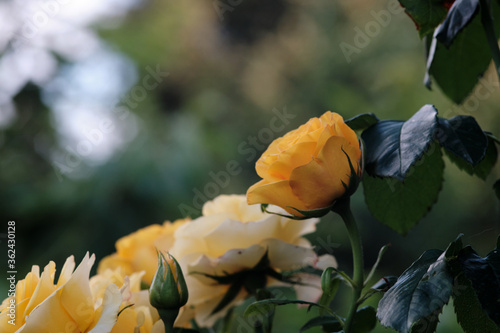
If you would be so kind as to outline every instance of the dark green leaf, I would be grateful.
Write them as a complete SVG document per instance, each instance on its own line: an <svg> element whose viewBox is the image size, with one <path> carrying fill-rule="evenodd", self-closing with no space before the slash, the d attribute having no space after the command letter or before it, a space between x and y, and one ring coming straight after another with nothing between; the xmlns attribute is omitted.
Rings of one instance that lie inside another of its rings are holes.
<svg viewBox="0 0 500 333"><path fill-rule="evenodd" d="M488 139L474 118L469 116L457 116L450 119L445 119L438 117L438 129L436 133L436 137L442 146L449 152L462 159L473 167L477 165L480 161L484 159L488 145Z"/></svg>
<svg viewBox="0 0 500 333"><path fill-rule="evenodd" d="M439 315L441 311L442 310L438 310L430 315L430 316L423 318L419 320L415 323L413 325L410 332L413 333L433 333L436 331L437 325L439 321Z"/></svg>
<svg viewBox="0 0 500 333"><path fill-rule="evenodd" d="M345 121L345 122L352 130L356 131L360 130L364 130L375 124L379 121L378 117L375 114L371 113L365 113L356 116Z"/></svg>
<svg viewBox="0 0 500 333"><path fill-rule="evenodd" d="M471 92L481 76L487 68L492 58L488 44L481 23L480 15L476 15L470 22L456 37L454 41L449 48L434 39L432 44L427 63L427 68L429 73L440 87L445 95L459 105Z"/></svg>
<svg viewBox="0 0 500 333"><path fill-rule="evenodd" d="M425 318L423 318L417 321L411 328L411 333L434 333L436 330L437 325L439 322L439 316L442 310L438 310L433 313L429 316Z"/></svg>
<svg viewBox="0 0 500 333"><path fill-rule="evenodd" d="M354 317L352 329L352 333L366 333L371 331L375 328L377 321L376 315L376 311L372 306L367 306L362 308L357 311Z"/></svg>
<svg viewBox="0 0 500 333"><path fill-rule="evenodd" d="M407 13L415 23L419 32L421 38L428 34L433 32L436 27L444 20L447 14L447 9L444 5L444 0L439 0L417 1L411 0L398 0L405 9Z"/></svg>
<svg viewBox="0 0 500 333"><path fill-rule="evenodd" d="M268 313L270 308L274 309L274 305L278 305L301 304L319 307L319 308L323 308L329 309L318 304L317 303L300 300L276 299L268 299L264 300L258 301L249 305L245 311L244 315L248 317L253 316L256 314L261 315L264 313Z"/></svg>
<svg viewBox="0 0 500 333"><path fill-rule="evenodd" d="M500 200L500 179L499 179L494 183L493 187L496 195L499 200Z"/></svg>
<svg viewBox="0 0 500 333"><path fill-rule="evenodd" d="M446 256L447 266L455 278L453 289L454 306L458 321L466 333L493 332L500 332L500 327L496 326L500 323L500 314L498 310L500 307L500 255L498 252L498 248L488 254L487 258L482 258L469 246L462 249L462 243L459 237L455 242L451 243L446 252Z"/></svg>
<svg viewBox="0 0 500 333"><path fill-rule="evenodd" d="M500 331L498 327L488 316L483 309L478 296L472 283L463 271L462 261L474 251L467 247L462 250L458 258L452 260L448 260L448 266L455 277L455 282L453 288L453 294L454 306L458 321L465 333L479 333L488 332L492 333Z"/></svg>
<svg viewBox="0 0 500 333"><path fill-rule="evenodd" d="M434 138L434 134L437 127L437 111L433 105L425 105L413 116L407 122L397 121L380 121L362 133L362 138L365 145L365 166L366 170L371 176L386 177L392 177L403 181L410 168L423 154L428 148Z"/></svg>
<svg viewBox="0 0 500 333"><path fill-rule="evenodd" d="M462 240L463 234L461 234L454 240L456 241L451 242L445 252L445 256L448 261L456 259L460 253L461 249L462 251L463 245Z"/></svg>
<svg viewBox="0 0 500 333"><path fill-rule="evenodd" d="M450 160L462 170L466 172L471 175L474 175L484 180L490 173L496 163L498 154L494 139L487 135L488 142L487 149L484 157L480 163L474 166L466 162L461 158L458 158L455 154L451 154L446 150L448 156Z"/></svg>
<svg viewBox="0 0 500 333"><path fill-rule="evenodd" d="M433 332L432 327L435 327L436 317L440 313L443 306L448 303L452 290L453 278L449 271L448 271L443 251L437 250L428 250L401 275L395 285L386 293L379 303L377 315L382 325L391 327L396 330L402 333L415 332L411 327L417 324L420 328L424 321L431 324L426 325L424 332Z"/></svg>
<svg viewBox="0 0 500 333"><path fill-rule="evenodd" d="M464 249L463 253L458 257L466 277L471 282L478 299L481 304L483 309L494 322L500 325L500 265L499 267L500 260L498 252L498 249L494 250L485 258L483 258L478 255L469 247Z"/></svg>
<svg viewBox="0 0 500 333"><path fill-rule="evenodd" d="M441 151L438 145L435 144L430 147L428 152L424 155L410 171L404 182L405 183L393 178L377 178L369 176L365 173L363 180L363 184L365 199L368 207L375 218L399 233L404 235L428 212L437 199L443 180L444 163L442 157Z"/></svg>
<svg viewBox="0 0 500 333"><path fill-rule="evenodd" d="M342 325L341 324L335 317L331 316L319 316L313 318L307 322L300 328L299 332L303 332L311 328L319 326L327 326L329 332L336 332L341 330L342 329Z"/></svg>
<svg viewBox="0 0 500 333"><path fill-rule="evenodd" d="M479 0L456 0L450 9L446 18L442 24L436 29L436 38L447 47L449 47L459 32L465 28L479 11Z"/></svg>
<svg viewBox="0 0 500 333"><path fill-rule="evenodd" d="M387 276L382 278L370 288L379 291L385 292L391 288L397 281L398 277L394 276Z"/></svg>

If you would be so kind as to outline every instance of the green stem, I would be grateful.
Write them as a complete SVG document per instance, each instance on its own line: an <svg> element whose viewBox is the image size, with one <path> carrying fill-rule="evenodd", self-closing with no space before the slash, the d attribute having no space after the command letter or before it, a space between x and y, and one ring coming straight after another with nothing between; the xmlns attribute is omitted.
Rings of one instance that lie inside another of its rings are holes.
<svg viewBox="0 0 500 333"><path fill-rule="evenodd" d="M356 222L350 208L350 199L347 198L340 201L334 206L333 211L340 215L346 225L352 249L353 257L353 289L352 302L345 322L344 329L344 333L350 333L352 328L353 320L359 304L358 304L364 284L364 276L363 269L364 265L363 260L363 255L361 239Z"/></svg>
<svg viewBox="0 0 500 333"><path fill-rule="evenodd" d="M173 333L174 331L174 323L178 315L179 311L178 309L174 310L166 309L157 309L160 316L164 324L165 328L165 333Z"/></svg>
<svg viewBox="0 0 500 333"><path fill-rule="evenodd" d="M500 81L500 51L493 21L490 10L490 0L480 0L481 20L492 55L495 65L498 77Z"/></svg>

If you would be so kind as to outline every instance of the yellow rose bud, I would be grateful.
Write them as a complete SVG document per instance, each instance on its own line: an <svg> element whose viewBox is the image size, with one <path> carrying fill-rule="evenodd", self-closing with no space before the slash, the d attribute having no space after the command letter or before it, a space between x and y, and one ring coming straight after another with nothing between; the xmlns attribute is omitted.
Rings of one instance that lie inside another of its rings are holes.
<svg viewBox="0 0 500 333"><path fill-rule="evenodd" d="M150 303L157 309L160 316L163 321L167 331L173 331L173 326L179 312L179 309L187 303L188 297L188 289L181 268L175 258L168 253L165 257L160 251L158 254L158 268L150 288Z"/></svg>
<svg viewBox="0 0 500 333"><path fill-rule="evenodd" d="M298 216L305 216L300 211L309 211L327 208L333 205L335 200L345 195L348 188L358 184L351 184L351 179L359 176L361 171L361 149L355 132L346 125L342 117L336 113L328 111L319 118L312 118L307 123L279 138L273 141L256 163L257 174L263 179L249 188L247 198L249 204L272 204L281 207L291 214Z"/></svg>
<svg viewBox="0 0 500 333"><path fill-rule="evenodd" d="M169 253L165 257L161 251L158 255L158 269L150 288L150 301L152 305L158 309L178 309L187 303L188 295L188 291L181 268L175 259Z"/></svg>

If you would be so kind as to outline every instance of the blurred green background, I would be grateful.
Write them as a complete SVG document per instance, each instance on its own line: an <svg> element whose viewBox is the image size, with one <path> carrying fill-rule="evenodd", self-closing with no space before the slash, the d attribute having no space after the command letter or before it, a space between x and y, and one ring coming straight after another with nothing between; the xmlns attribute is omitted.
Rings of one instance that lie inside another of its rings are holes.
<svg viewBox="0 0 500 333"><path fill-rule="evenodd" d="M338 112L346 119L361 113L372 112L382 119L407 119L425 104L434 104L442 116L473 115L484 129L500 135L500 97L497 80L491 68L484 76L493 92L486 99L473 95L461 106L455 106L443 96L436 85L430 92L422 84L425 69L424 48L410 19L390 1L347 0L310 2L295 0L159 1L54 1L58 7L44 7L32 1L3 3L0 12L3 20L0 65L0 231L6 233L8 221L16 221L16 260L19 280L36 264L44 267L52 259L60 268L66 257L74 254L78 263L87 251L95 253L98 260L114 251L115 240L146 225L200 214L200 204L220 194L244 193L258 179L253 165L270 141L327 110ZM433 209L405 238L374 220L365 206L361 187L354 197L354 213L361 225L367 269L374 262L380 246L391 243L377 275L398 275L428 248L444 248L460 233L482 256L493 248L500 229L500 204L491 191L493 182L500 177L498 165L486 181L471 177L447 162L443 188ZM333 251L342 269L352 270L347 235L340 220L331 214L321 220L317 232L308 238L322 251ZM293 332L310 315L291 306L278 310L276 332ZM459 332L451 308L442 315L438 332ZM344 311L349 294L340 294L336 306ZM0 281L1 295L6 295L5 277ZM229 169L234 173L227 179L220 175ZM0 239L6 254L5 237ZM380 327L377 332L391 331Z"/></svg>

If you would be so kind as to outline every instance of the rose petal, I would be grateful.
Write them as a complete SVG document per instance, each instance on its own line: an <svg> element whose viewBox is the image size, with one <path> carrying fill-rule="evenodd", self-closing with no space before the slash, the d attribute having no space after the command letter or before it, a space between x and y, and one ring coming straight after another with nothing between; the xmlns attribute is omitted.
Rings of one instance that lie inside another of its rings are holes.
<svg viewBox="0 0 500 333"><path fill-rule="evenodd" d="M261 243L263 247L267 248L270 266L280 270L286 271L299 269L308 266L313 266L317 261L317 255L311 247L308 248L290 244L277 239L269 239Z"/></svg>
<svg viewBox="0 0 500 333"><path fill-rule="evenodd" d="M300 215L296 210L291 208L292 207L301 210L307 210L307 206L299 198L293 194L292 189L288 180L279 181L270 183L264 180L262 180L248 188L247 196L248 204L266 203L278 206L284 209L289 213L295 215Z"/></svg>
<svg viewBox="0 0 500 333"><path fill-rule="evenodd" d="M48 265L46 265L39 281L27 305L25 310L25 314L29 314L34 308L44 300L57 289L53 282L54 282L55 264L52 260Z"/></svg>
<svg viewBox="0 0 500 333"><path fill-rule="evenodd" d="M256 221L266 218L268 214L263 213L259 207L255 206L249 206L246 202L244 195L221 195L210 201L206 202L203 206L202 212L203 216L206 216L218 214L229 214L232 219L243 222Z"/></svg>
<svg viewBox="0 0 500 333"><path fill-rule="evenodd" d="M89 274L95 260L95 256L93 255L89 257L88 251L84 258L71 277L60 290L60 302L65 310L73 319L77 324L81 332L88 328L94 317L94 306L89 281Z"/></svg>
<svg viewBox="0 0 500 333"><path fill-rule="evenodd" d="M294 287L296 294L296 298L302 300L312 302L317 302L321 295L322 291L320 287L321 283L321 278L315 275L304 273L300 273L296 275L297 280L301 282L301 284L295 284Z"/></svg>
<svg viewBox="0 0 500 333"><path fill-rule="evenodd" d="M276 181L288 179L293 169L299 166L305 165L313 158L313 154L316 147L316 142L304 142L295 145L286 150L279 154L278 160L270 165L264 178L270 181Z"/></svg>
<svg viewBox="0 0 500 333"><path fill-rule="evenodd" d="M213 257L217 257L225 254L227 250L246 248L259 243L264 239L270 237L279 237L279 231L281 228L280 221L278 216L269 216L266 219L251 223L244 223L232 220L225 220L220 226L210 233L205 236L208 252Z"/></svg>
<svg viewBox="0 0 500 333"><path fill-rule="evenodd" d="M348 184L351 172L347 158L342 149L348 154L354 167L357 168L358 164L356 149L350 145L346 139L341 137L331 137L327 141L317 157L309 163L293 170L290 179L290 186L294 194L304 205L308 210L323 208L330 206L334 201L345 193L345 189L342 183Z"/></svg>
<svg viewBox="0 0 500 333"><path fill-rule="evenodd" d="M119 311L122 298L119 288L114 284L110 284L106 289L102 306L98 310L99 315L100 313L99 319L93 328L88 333L107 333L111 331L117 320L117 316Z"/></svg>
<svg viewBox="0 0 500 333"><path fill-rule="evenodd" d="M188 270L189 274L197 278L201 278L205 281L204 276L199 274L193 274L196 273L202 273L217 276L222 276L230 274L255 267L264 255L266 252L266 246L256 244L246 248L234 248L228 251L218 258L209 258L205 255L200 257L198 261L189 266ZM209 278L213 284L214 280Z"/></svg>
<svg viewBox="0 0 500 333"><path fill-rule="evenodd" d="M323 269L323 270L329 267L338 267L338 264L336 260L333 256L326 254L319 257L318 260L315 265L316 268Z"/></svg>

